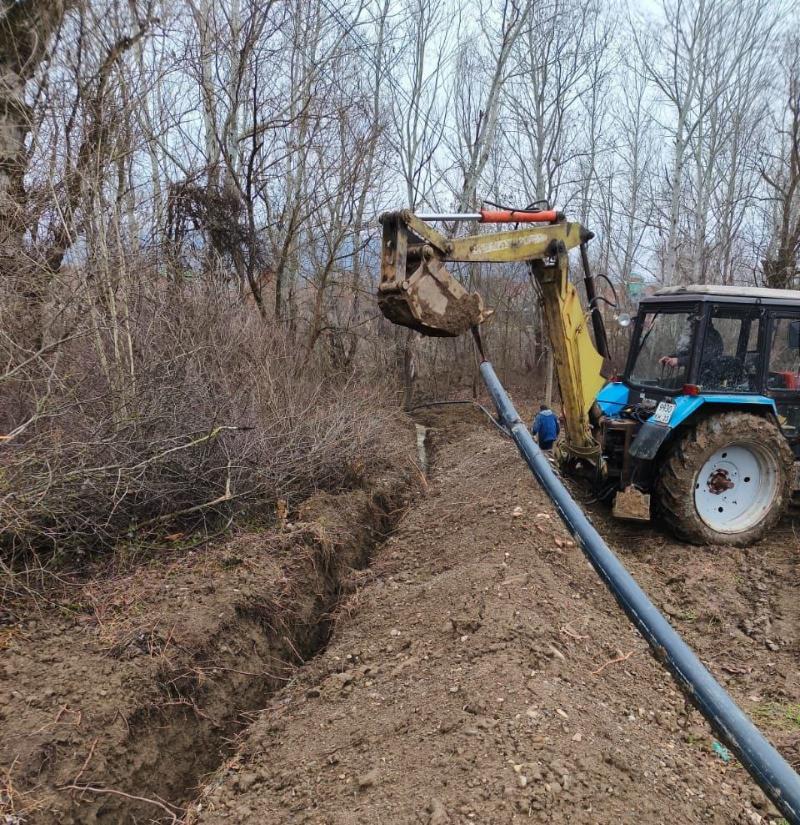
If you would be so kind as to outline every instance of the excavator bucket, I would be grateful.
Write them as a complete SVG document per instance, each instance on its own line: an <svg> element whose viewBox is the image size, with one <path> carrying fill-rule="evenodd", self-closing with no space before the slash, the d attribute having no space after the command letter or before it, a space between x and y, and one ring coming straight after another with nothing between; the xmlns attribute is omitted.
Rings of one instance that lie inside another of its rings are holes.
<svg viewBox="0 0 800 825"><path fill-rule="evenodd" d="M452 275L437 256L437 247L411 234L398 212L382 216L383 236L381 281L378 291L378 304L384 316L393 323L413 329L426 336L443 337L457 337L485 320L494 312L485 308L480 295L468 292Z"/></svg>
<svg viewBox="0 0 800 825"><path fill-rule="evenodd" d="M426 336L453 337L463 334L489 317L493 312L484 308L481 296L475 293L470 294L452 275L441 262L434 259L422 259L414 271L400 283L390 288L380 288L378 300L379 307L386 318L396 324L411 328Z"/></svg>

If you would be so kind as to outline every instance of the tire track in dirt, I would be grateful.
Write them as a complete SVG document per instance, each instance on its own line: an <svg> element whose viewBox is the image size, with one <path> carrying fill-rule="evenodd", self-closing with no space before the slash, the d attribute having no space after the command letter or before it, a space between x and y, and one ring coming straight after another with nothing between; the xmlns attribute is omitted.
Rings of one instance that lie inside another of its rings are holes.
<svg viewBox="0 0 800 825"><path fill-rule="evenodd" d="M409 513L393 538L382 549L326 651L273 700L243 738L238 755L216 775L190 810L189 821L200 823L441 823L588 822L750 823L778 821L777 813L737 763L726 764L712 752L713 734L698 713L690 709L572 542L510 443L484 425L456 424L440 435L429 496ZM779 671L795 667L790 649L771 650L735 628L756 603L741 598L739 576L754 576L764 550L705 551L677 544L651 529L608 524L600 509L593 517L657 604L671 612L676 625L745 707L754 688L763 692ZM789 756L798 739L796 729L768 725L772 738ZM799 701L800 693L785 682L783 700ZM757 581L774 581L765 572Z"/></svg>

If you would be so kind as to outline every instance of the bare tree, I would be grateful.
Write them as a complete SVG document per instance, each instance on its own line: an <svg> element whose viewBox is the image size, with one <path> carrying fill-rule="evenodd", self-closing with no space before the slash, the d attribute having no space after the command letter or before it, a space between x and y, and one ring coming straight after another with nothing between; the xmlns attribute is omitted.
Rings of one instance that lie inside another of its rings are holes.
<svg viewBox="0 0 800 825"><path fill-rule="evenodd" d="M800 251L800 38L795 36L789 40L786 46L785 94L786 106L776 124L776 132L780 137L779 152L767 154L760 172L770 191L770 197L774 210L774 227L773 236L762 264L765 281L768 287L787 288L795 285L798 275L798 255Z"/></svg>
<svg viewBox="0 0 800 825"><path fill-rule="evenodd" d="M453 96L456 102L455 109L454 139L450 142L450 151L460 175L454 193L458 212L477 205L477 188L491 153L501 109L504 87L511 73L516 70L511 59L515 44L527 27L533 5L529 0L518 3L513 0L502 0L499 9L487 9L481 16L481 34L486 51L484 55L476 52L465 42L458 50L453 76Z"/></svg>
<svg viewBox="0 0 800 825"><path fill-rule="evenodd" d="M535 5L524 31L515 45L514 61L518 71L505 90L510 125L505 131L504 147L511 161L511 168L519 180L517 187L528 202L545 200L566 205L577 189L580 194L579 218L587 221L589 197L602 135L604 85L609 67L607 51L609 36L606 22L601 19L594 0L573 0L564 3ZM570 182L566 190L561 187L564 179Z"/></svg>
<svg viewBox="0 0 800 825"><path fill-rule="evenodd" d="M613 266L613 274L626 290L636 267L645 266L650 251L645 247L647 235L654 217L654 211L652 187L658 155L656 146L657 138L653 128L653 105L647 84L643 78L633 73L613 113L614 153L606 175L601 177L598 195L604 211L605 220L601 221L604 236L608 238L609 259Z"/></svg>
<svg viewBox="0 0 800 825"><path fill-rule="evenodd" d="M666 234L663 257L663 278L665 282L699 276L704 262L696 260L698 245L704 245L707 215L712 188L719 181L715 161L721 149L720 107L741 66L747 62L752 67L765 52L777 20L777 8L764 0L749 4L723 2L719 0L665 0L662 10L664 22L663 28L652 27L646 32L636 25L633 33L640 61L647 78L663 96L671 111L671 118L663 126L672 139L672 154L667 184ZM686 221L689 163L694 162L694 208L691 221ZM690 229L694 243L688 247L683 239Z"/></svg>
<svg viewBox="0 0 800 825"><path fill-rule="evenodd" d="M26 93L28 85L47 58L51 42L69 9L76 5L77 0L56 0L46 3L40 3L33 0L4 0L0 5L0 136L0 248L0 272L7 272L19 266L23 235L26 229L26 199L24 178L28 167L28 156L26 144L32 125L32 107Z"/></svg>
<svg viewBox="0 0 800 825"><path fill-rule="evenodd" d="M436 154L443 138L446 112L443 103L445 87L445 68L449 53L445 43L446 29L450 24L447 7L439 0L409 0L404 12L403 35L398 44L398 52L410 56L399 64L400 82L391 84L392 132L387 136L390 145L394 150L405 185L408 206L412 208L431 199L435 183Z"/></svg>

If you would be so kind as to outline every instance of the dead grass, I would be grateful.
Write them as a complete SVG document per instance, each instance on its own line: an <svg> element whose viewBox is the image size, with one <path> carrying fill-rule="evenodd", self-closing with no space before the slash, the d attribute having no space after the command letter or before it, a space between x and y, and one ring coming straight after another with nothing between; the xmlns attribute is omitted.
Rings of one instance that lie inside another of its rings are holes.
<svg viewBox="0 0 800 825"><path fill-rule="evenodd" d="M35 798L35 794L29 791L24 791L15 785L13 778L16 762L0 772L0 817L4 825L22 825L27 821L29 816L41 808L43 804Z"/></svg>

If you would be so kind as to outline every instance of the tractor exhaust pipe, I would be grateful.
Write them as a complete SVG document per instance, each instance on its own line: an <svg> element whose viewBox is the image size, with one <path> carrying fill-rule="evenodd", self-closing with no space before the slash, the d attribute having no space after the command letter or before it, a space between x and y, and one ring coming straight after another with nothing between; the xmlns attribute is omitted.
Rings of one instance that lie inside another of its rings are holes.
<svg viewBox="0 0 800 825"><path fill-rule="evenodd" d="M598 574L633 624L650 645L656 657L670 672L677 683L710 724L721 740L734 752L751 776L792 825L800 825L800 778L737 705L658 610L611 550L558 478L517 413L490 363L484 359L480 366L481 375L497 410L500 422L508 431L536 479L556 506L559 515Z"/></svg>

